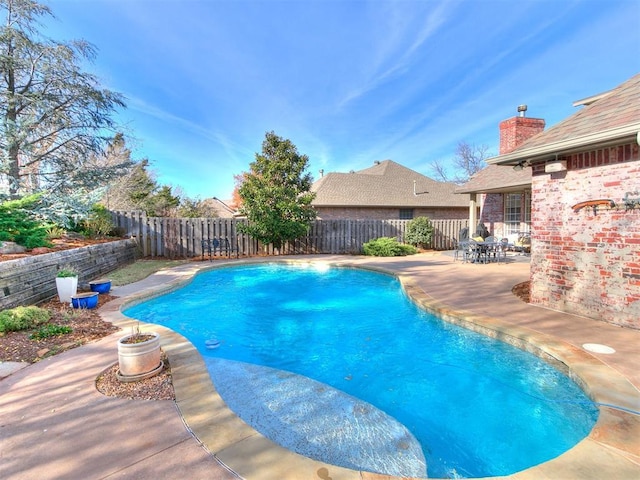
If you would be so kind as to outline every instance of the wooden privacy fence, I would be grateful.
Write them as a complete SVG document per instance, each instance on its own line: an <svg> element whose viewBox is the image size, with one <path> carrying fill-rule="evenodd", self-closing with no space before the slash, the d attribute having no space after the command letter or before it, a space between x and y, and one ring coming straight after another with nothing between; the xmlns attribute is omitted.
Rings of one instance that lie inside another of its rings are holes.
<svg viewBox="0 0 640 480"><path fill-rule="evenodd" d="M271 245L264 245L247 235L239 233L237 226L247 220L231 218L183 218L149 217L140 212L112 212L114 224L127 235L136 239L142 250L143 256L175 258L189 258L208 254L202 240L228 239L232 246L234 255L238 254L243 256L287 254L357 254L362 252L362 245L370 240L381 237L394 237L403 243L406 227L411 220L316 220L311 224L309 232L306 236L285 244L278 251ZM446 250L453 249L461 229L468 226L468 220L431 220L434 227L431 249Z"/></svg>

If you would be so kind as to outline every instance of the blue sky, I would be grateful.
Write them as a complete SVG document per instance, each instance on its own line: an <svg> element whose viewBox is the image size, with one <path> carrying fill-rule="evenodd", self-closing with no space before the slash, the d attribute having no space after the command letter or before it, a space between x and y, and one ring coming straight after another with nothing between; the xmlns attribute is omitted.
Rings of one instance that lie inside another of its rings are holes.
<svg viewBox="0 0 640 480"><path fill-rule="evenodd" d="M320 170L346 172L370 167L375 160L390 159L429 176L433 173L429 165L436 160L447 164L454 158L457 142L488 146L492 153L498 154L498 122L516 115L517 104L528 104L528 116L546 119L547 128L577 111L572 102L613 88L640 71L640 1L636 0L496 0L397 1L273 0L53 0L48 3L57 19L47 23L47 35L58 40L85 39L98 47L97 59L85 68L98 76L105 87L123 93L129 107L117 114L134 140L134 159L149 158L159 183L179 187L190 197L230 199L234 175L248 170L268 130L292 141L310 160L310 172L316 180Z"/></svg>

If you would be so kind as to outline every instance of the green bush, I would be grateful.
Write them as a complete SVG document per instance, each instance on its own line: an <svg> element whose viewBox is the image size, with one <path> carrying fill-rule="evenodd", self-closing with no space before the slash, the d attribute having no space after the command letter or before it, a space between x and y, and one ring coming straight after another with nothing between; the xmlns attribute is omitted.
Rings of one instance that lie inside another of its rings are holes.
<svg viewBox="0 0 640 480"><path fill-rule="evenodd" d="M431 245L433 231L433 227L428 217L416 217L408 223L405 235L405 241L409 244L426 248Z"/></svg>
<svg viewBox="0 0 640 480"><path fill-rule="evenodd" d="M0 204L0 241L11 241L16 243L29 249L37 247L51 246L48 240L47 225L43 222L39 220L33 212L40 200L38 195L33 195L20 199L7 201Z"/></svg>
<svg viewBox="0 0 640 480"><path fill-rule="evenodd" d="M35 340L39 340L51 337L56 336L72 333L72 329L70 327L66 326L50 324L47 324L42 326L36 331L29 336L30 339Z"/></svg>
<svg viewBox="0 0 640 480"><path fill-rule="evenodd" d="M410 245L400 244L395 238L387 237L380 237L363 244L364 254L370 256L379 256L383 257L398 256L404 256L417 253L417 249Z"/></svg>
<svg viewBox="0 0 640 480"><path fill-rule="evenodd" d="M58 225L52 224L46 227L47 238L50 240L61 238L66 232L66 230L62 227Z"/></svg>
<svg viewBox="0 0 640 480"><path fill-rule="evenodd" d="M92 208L88 217L83 223L84 231L85 229L87 235L91 237L103 237L109 235L114 227L110 213L103 205L96 204Z"/></svg>
<svg viewBox="0 0 640 480"><path fill-rule="evenodd" d="M50 313L45 309L35 306L29 306L25 307L22 306L11 309L0 311L0 333L4 333L12 331L16 331L28 329L48 322L50 318Z"/></svg>

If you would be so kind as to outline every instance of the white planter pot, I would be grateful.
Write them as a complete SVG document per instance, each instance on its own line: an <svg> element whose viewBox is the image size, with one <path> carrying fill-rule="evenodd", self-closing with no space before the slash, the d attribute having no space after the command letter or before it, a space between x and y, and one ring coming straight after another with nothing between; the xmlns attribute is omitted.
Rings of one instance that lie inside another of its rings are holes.
<svg viewBox="0 0 640 480"><path fill-rule="evenodd" d="M71 303L71 297L77 293L78 277L56 277L56 284L58 296L61 303Z"/></svg>
<svg viewBox="0 0 640 480"><path fill-rule="evenodd" d="M160 372L164 366L161 360L160 341L160 334L153 332L141 334L144 335L150 335L154 338L137 343L124 343L133 336L128 334L118 340L118 355L119 367L118 378L122 381L135 381L150 377Z"/></svg>

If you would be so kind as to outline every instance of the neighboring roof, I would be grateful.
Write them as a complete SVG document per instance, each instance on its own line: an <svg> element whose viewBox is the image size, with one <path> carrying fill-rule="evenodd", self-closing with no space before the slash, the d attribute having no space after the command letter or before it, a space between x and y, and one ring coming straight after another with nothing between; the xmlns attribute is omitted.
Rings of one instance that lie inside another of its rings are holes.
<svg viewBox="0 0 640 480"><path fill-rule="evenodd" d="M202 201L208 210L217 214L219 218L233 218L236 211L232 208L226 203L216 197L211 197Z"/></svg>
<svg viewBox="0 0 640 480"><path fill-rule="evenodd" d="M524 168L518 171L514 170L512 166L493 165L489 165L472 176L468 182L456 189L456 193L490 193L505 192L524 189L531 186L532 170L529 168Z"/></svg>
<svg viewBox="0 0 640 480"><path fill-rule="evenodd" d="M468 207L468 199L455 194L456 184L447 182L439 182L390 160L376 162L374 166L357 172L345 173L329 173L318 180L314 183L311 190L317 194L312 206L319 207L397 207L401 208L422 207Z"/></svg>
<svg viewBox="0 0 640 480"><path fill-rule="evenodd" d="M514 165L524 160L534 163L552 159L558 154L566 154L590 148L598 148L636 140L640 131L640 73L609 92L591 97L576 103L585 105L581 110L554 126L530 138L510 153L498 156L487 160L488 164Z"/></svg>

